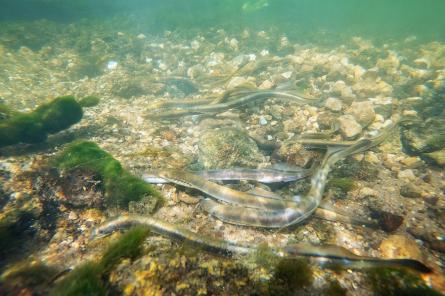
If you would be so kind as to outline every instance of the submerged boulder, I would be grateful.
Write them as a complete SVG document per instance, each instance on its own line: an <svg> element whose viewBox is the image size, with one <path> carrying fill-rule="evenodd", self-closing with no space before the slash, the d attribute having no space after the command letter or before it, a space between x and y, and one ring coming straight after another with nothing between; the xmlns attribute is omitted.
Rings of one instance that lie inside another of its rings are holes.
<svg viewBox="0 0 445 296"><path fill-rule="evenodd" d="M260 152L254 140L250 138L246 132L240 129L234 128L227 128L229 129L213 130L209 130L202 135L199 142L199 160L202 166L206 168L226 168L239 166L242 167L256 167L259 163L263 161L263 156Z"/></svg>

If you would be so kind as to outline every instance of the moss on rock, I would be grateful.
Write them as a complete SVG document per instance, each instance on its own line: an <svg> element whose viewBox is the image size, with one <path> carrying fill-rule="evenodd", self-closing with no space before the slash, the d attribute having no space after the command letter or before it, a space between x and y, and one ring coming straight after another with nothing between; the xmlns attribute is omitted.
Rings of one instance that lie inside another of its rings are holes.
<svg viewBox="0 0 445 296"><path fill-rule="evenodd" d="M162 195L149 184L131 174L122 168L121 164L108 153L100 148L97 144L87 141L75 141L67 146L63 151L53 159L54 165L60 169L66 170L70 170L78 168L83 168L98 174L102 178L105 192L105 202L107 206L117 206L123 208L127 208L130 201L138 201L145 197L149 196L155 198L158 206L162 203Z"/></svg>
<svg viewBox="0 0 445 296"><path fill-rule="evenodd" d="M83 115L82 106L71 96L63 96L55 99L48 103L43 104L30 113L21 113L9 110L5 107L2 107L3 112L8 112L7 118L0 122L0 147L21 143L36 143L45 141L48 134L53 134L61 131L80 121Z"/></svg>
<svg viewBox="0 0 445 296"><path fill-rule="evenodd" d="M66 277L55 286L51 294L63 296L80 295L109 295L111 290L109 285L108 278L112 270L122 259L127 258L133 260L142 254L142 244L149 233L148 229L140 227L136 227L128 231L115 242L110 245L104 253L101 260L98 263L90 262L76 268Z"/></svg>

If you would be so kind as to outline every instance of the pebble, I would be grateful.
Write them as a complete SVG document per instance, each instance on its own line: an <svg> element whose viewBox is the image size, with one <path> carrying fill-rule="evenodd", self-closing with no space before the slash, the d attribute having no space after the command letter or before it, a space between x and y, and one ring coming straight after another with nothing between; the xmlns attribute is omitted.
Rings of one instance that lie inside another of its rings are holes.
<svg viewBox="0 0 445 296"><path fill-rule="evenodd" d="M398 178L401 179L412 181L413 180L416 178L412 170L411 169L407 169L398 172Z"/></svg>
<svg viewBox="0 0 445 296"><path fill-rule="evenodd" d="M402 235L391 235L382 241L379 248L383 258L408 258L417 260L422 261L423 258L422 253L416 242L412 239L406 236Z"/></svg>
<svg viewBox="0 0 445 296"><path fill-rule="evenodd" d="M403 185L400 189L400 195L410 198L419 198L422 196L422 192L414 185L410 183Z"/></svg>
<svg viewBox="0 0 445 296"><path fill-rule="evenodd" d="M360 196L365 197L366 197L370 196L375 197L379 196L379 193L375 190L371 188L367 187L362 187L359 192Z"/></svg>
<svg viewBox="0 0 445 296"><path fill-rule="evenodd" d="M352 114L357 121L359 123L364 126L367 126L373 122L376 115L372 103L368 101L363 101L361 102L353 102L348 110L348 113Z"/></svg>
<svg viewBox="0 0 445 296"><path fill-rule="evenodd" d="M325 107L333 111L340 111L342 108L342 103L339 99L331 97L327 99L325 103Z"/></svg>
<svg viewBox="0 0 445 296"><path fill-rule="evenodd" d="M353 116L349 115L343 115L338 118L338 120L340 127L341 133L347 138L353 138L360 134L362 132L362 128L360 124L356 122Z"/></svg>
<svg viewBox="0 0 445 296"><path fill-rule="evenodd" d="M259 124L263 126L267 124L268 123L267 119L263 116L262 115L259 119Z"/></svg>

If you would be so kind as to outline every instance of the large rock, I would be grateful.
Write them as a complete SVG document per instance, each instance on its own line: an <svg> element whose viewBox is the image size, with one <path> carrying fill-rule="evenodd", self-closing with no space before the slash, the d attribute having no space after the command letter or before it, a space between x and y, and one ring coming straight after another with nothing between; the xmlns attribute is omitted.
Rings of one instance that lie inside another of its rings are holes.
<svg viewBox="0 0 445 296"><path fill-rule="evenodd" d="M206 168L217 168L242 167L255 167L263 161L263 156L260 152L255 142L250 138L246 132L240 129L232 128L227 128L219 130L209 130L202 135L199 142L199 160L202 166Z"/></svg>
<svg viewBox="0 0 445 296"><path fill-rule="evenodd" d="M338 119L340 130L344 137L349 138L349 139L354 138L359 135L362 131L362 126L358 123L356 122L355 118L351 115L343 115L338 118Z"/></svg>
<svg viewBox="0 0 445 296"><path fill-rule="evenodd" d="M367 126L373 122L376 114L374 110L373 105L371 102L367 101L362 101L364 102L353 102L348 110L348 113L352 114L358 123L359 123L363 126Z"/></svg>

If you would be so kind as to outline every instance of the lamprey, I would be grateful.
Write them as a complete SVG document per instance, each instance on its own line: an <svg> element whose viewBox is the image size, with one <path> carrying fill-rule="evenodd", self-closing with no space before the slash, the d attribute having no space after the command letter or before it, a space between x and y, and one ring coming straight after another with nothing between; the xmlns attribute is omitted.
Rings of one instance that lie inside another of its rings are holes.
<svg viewBox="0 0 445 296"><path fill-rule="evenodd" d="M125 216L121 216L106 222L93 231L93 237L109 235L112 232L137 225L143 225L148 227L154 232L173 240L186 241L191 244L207 251L229 256L235 254L254 254L259 250L260 246L256 245L237 243L216 238L193 232L177 225L155 219L150 217L134 215L129 215ZM324 267L339 265L349 268L388 267L405 267L423 273L428 273L432 271L430 268L419 261L411 259L382 259L364 256L359 256L341 247L333 245L315 245L303 243L289 245L284 247L270 247L271 254L278 257L298 257L303 256L313 259L313 262L317 263Z"/></svg>
<svg viewBox="0 0 445 296"><path fill-rule="evenodd" d="M272 209L276 210L296 207L297 205L294 201L288 200L271 199L269 198L253 195L248 193L239 191L211 182L200 176L184 171L161 170L156 173L155 177L163 179L173 183L187 187L196 189L220 201L240 206L259 209ZM152 175L143 175L142 178L147 181L153 183Z"/></svg>
<svg viewBox="0 0 445 296"><path fill-rule="evenodd" d="M243 96L223 103L199 105L191 105L186 108L161 110L155 110L149 114L149 117L154 118L172 118L196 114L216 113L244 105L250 102L272 98L277 98L291 100L291 101L305 104L318 101L318 99L311 99L303 97L302 96L291 92L270 90L257 90L255 91L242 91Z"/></svg>

